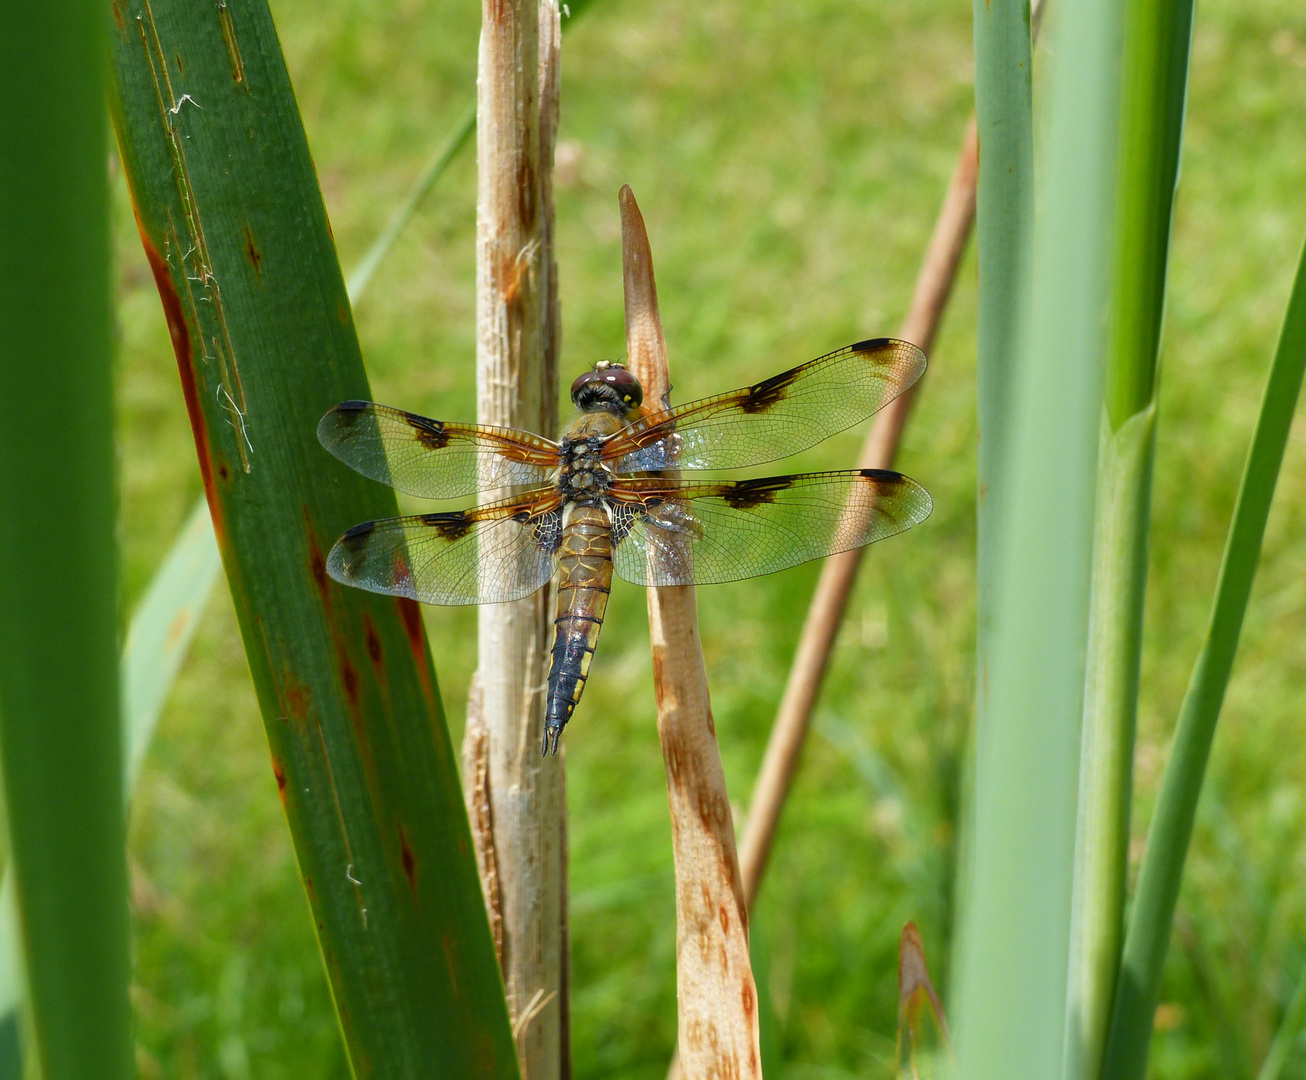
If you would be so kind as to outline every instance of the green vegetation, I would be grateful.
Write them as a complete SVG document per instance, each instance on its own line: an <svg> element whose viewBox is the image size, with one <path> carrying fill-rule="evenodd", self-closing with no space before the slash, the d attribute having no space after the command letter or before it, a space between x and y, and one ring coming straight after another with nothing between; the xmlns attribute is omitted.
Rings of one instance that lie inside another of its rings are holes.
<svg viewBox="0 0 1306 1080"><path fill-rule="evenodd" d="M431 1060L467 1079L508 1080L519 1075L507 1010L473 857L456 765L416 605L339 587L327 577L325 552L349 525L397 512L393 492L356 475L321 471L316 423L332 403L370 395L321 195L269 10L258 1L204 20L171 0L128 0L113 40L112 114L119 152L152 275L162 298L216 535L271 750L271 768L288 822L355 1078L427 1077Z"/></svg>
<svg viewBox="0 0 1306 1080"><path fill-rule="evenodd" d="M971 11L935 0L766 4L603 1L566 38L557 200L565 372L623 348L616 188L631 182L649 222L678 400L742 384L899 322L971 104ZM936 978L948 972L958 780L974 693L975 294L973 256L938 343L899 461L933 493L937 510L925 527L873 550L867 562L754 919L768 947L766 999L786 1080L868 1076L893 1057L898 930L909 917L919 924ZM1306 221L1300 195L1306 160L1299 96L1306 55L1306 16L1286 0L1249 6L1214 0L1199 9L1164 345L1133 831L1137 861L1180 701L1201 642L1237 485ZM142 1077L345 1077L347 1072L230 601L224 592L211 605L145 766L131 832ZM1306 965L1306 895L1298 857L1306 831L1306 744L1299 738L1306 607L1300 572L1306 468L1299 439L1290 443L1197 820L1153 1041L1155 1078L1255 1074ZM574 1051L578 1078L661 1079L674 1040L673 899L664 782L656 743L643 596L618 587L586 700L568 731ZM274 8L344 266L356 265L471 96L479 15L475 6L283 1ZM375 399L450 418L473 417L473 159L457 157L374 278L355 315ZM117 205L125 611L130 611L199 493L194 452L156 293L120 186ZM817 569L809 567L752 583L703 590L699 598L716 721L732 793L744 805ZM426 613L456 740L475 651L473 611ZM795 463L836 468L854 455L863 433L847 432Z"/></svg>
<svg viewBox="0 0 1306 1080"><path fill-rule="evenodd" d="M34 1068L48 1080L127 1080L132 1061L129 1001L128 891L117 653L118 553L115 535L112 296L102 15L95 4L82 0L48 9L6 9L0 51L0 397L0 746L7 813L6 878L0 916L10 937L16 894L18 935L29 971L24 1037ZM0 1026L0 1063L10 1056L17 1032L11 1013Z"/></svg>

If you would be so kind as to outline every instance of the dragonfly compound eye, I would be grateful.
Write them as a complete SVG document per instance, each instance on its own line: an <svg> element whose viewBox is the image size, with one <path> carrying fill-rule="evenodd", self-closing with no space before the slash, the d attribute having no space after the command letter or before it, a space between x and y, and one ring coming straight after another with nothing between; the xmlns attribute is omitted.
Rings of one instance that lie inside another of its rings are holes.
<svg viewBox="0 0 1306 1080"><path fill-rule="evenodd" d="M571 400L581 409L603 408L624 413L640 407L643 397L642 388L637 378L626 368L612 363L600 362L594 370L583 374L576 379L571 388Z"/></svg>

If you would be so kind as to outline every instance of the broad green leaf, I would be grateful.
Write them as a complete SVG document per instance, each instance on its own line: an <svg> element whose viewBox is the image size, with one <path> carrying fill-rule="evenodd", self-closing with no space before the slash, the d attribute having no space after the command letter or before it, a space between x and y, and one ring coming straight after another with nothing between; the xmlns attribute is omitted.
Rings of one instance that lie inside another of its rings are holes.
<svg viewBox="0 0 1306 1080"><path fill-rule="evenodd" d="M1060 0L1051 14L1052 47L1043 180L1029 258L1031 290L1019 316L1018 351L1003 468L997 595L986 672L989 695L977 749L973 843L963 903L958 998L954 1009L961 1073L973 1077L1056 1077L1062 1066L1071 893L1098 436L1106 342L1103 314L1108 295L1118 121L1120 0Z"/></svg>
<svg viewBox="0 0 1306 1080"><path fill-rule="evenodd" d="M0 40L0 332L0 575L0 742L13 874L29 982L33 1064L47 1080L119 1080L133 1072L130 1022L127 881L118 700L117 593L108 176L103 82L106 25L101 6L88 0L51 5L7 5ZM4 1039L12 1044L16 1026L5 1024Z"/></svg>
<svg viewBox="0 0 1306 1080"><path fill-rule="evenodd" d="M199 11L179 0L121 2L114 39L114 121L124 170L170 328L216 534L269 740L274 767L353 1069L358 1077L516 1077L516 1055L475 867L455 764L417 606L338 587L325 573L325 553L345 527L397 512L392 492L344 469L319 450L316 420L338 400L369 397L347 299L308 149L268 9L258 0Z"/></svg>

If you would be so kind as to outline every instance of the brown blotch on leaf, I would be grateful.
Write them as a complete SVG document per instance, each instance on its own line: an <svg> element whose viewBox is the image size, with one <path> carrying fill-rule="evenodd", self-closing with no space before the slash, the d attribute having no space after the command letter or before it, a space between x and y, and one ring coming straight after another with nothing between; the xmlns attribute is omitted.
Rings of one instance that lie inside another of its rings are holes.
<svg viewBox="0 0 1306 1080"><path fill-rule="evenodd" d="M349 699L350 705L356 712L360 704L360 682L358 674L346 652L341 648L339 652L340 672L343 686Z"/></svg>
<svg viewBox="0 0 1306 1080"><path fill-rule="evenodd" d="M194 437L203 486L213 520L214 527L220 544L225 541L225 519L214 485L211 452L207 432L207 426L196 381L191 336L180 297L172 281L168 265L138 219L138 227L144 250L159 293L176 359L188 415Z"/></svg>
<svg viewBox="0 0 1306 1080"><path fill-rule="evenodd" d="M254 236L248 224L244 228L244 252L247 260L254 271L257 277L261 279L261 268L262 256Z"/></svg>
<svg viewBox="0 0 1306 1080"><path fill-rule="evenodd" d="M371 661L374 666L379 668L383 661L383 652L376 626L370 615L365 615L364 618L367 650Z"/></svg>
<svg viewBox="0 0 1306 1080"><path fill-rule="evenodd" d="M398 825L398 830L402 868L411 888L415 895L417 890L416 875L416 862L415 855L409 843L403 825Z"/></svg>
<svg viewBox="0 0 1306 1080"><path fill-rule="evenodd" d="M286 796L285 795L287 780L282 763L276 756L272 756L272 765L275 779L277 784L279 796L284 804Z"/></svg>
<svg viewBox="0 0 1306 1080"><path fill-rule="evenodd" d="M718 910L718 916L723 933L728 934L730 926L730 917L728 907L722 903Z"/></svg>
<svg viewBox="0 0 1306 1080"><path fill-rule="evenodd" d="M225 462L220 462L217 470L219 479L225 483L230 480L230 470L228 466Z"/></svg>
<svg viewBox="0 0 1306 1080"><path fill-rule="evenodd" d="M741 993L741 1001L745 1016L751 1018L753 1014L755 1006L755 992L751 981L745 981L742 986Z"/></svg>

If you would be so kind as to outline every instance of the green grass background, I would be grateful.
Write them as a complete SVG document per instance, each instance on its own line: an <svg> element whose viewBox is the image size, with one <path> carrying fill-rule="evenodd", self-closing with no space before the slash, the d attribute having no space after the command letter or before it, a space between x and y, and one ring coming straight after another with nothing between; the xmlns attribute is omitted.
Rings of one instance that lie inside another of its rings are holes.
<svg viewBox="0 0 1306 1080"><path fill-rule="evenodd" d="M600 1L565 37L557 197L565 378L624 349L616 190L630 182L648 219L678 402L755 381L849 341L897 331L971 105L971 6L961 0ZM935 974L946 985L960 763L971 710L974 603L974 253L967 257L899 463L932 491L937 510L920 529L876 547L866 560L754 919L772 1011L764 1041L781 1049L772 1078L824 1080L885 1075L895 1039L897 933L907 918L920 924ZM1242 462L1306 218L1306 10L1289 0L1207 0L1199 6L1167 323L1139 747L1135 865L1175 714L1199 643ZM213 600L151 751L134 805L131 845L140 1074L145 1078L342 1078L348 1076L226 591ZM1152 1076L1169 1079L1254 1074L1306 959L1306 687L1306 428L1297 425L1290 445L1199 820L1163 992ZM618 584L589 690L567 733L575 1068L582 1080L662 1078L675 1036L673 877L664 784L656 737L643 595ZM480 5L446 0L275 0L273 5L345 267L355 264L473 91ZM453 420L474 417L474 156L461 156L381 269L355 313L377 400ZM200 489L192 445L160 307L118 182L119 407L126 603L135 603ZM726 774L737 807L745 806L817 573L814 567L699 593L703 635ZM450 721L458 738L474 656L474 611L429 609L428 621ZM791 463L794 468L850 465L864 432L845 432ZM1302 1054L1284 1075L1306 1078Z"/></svg>

